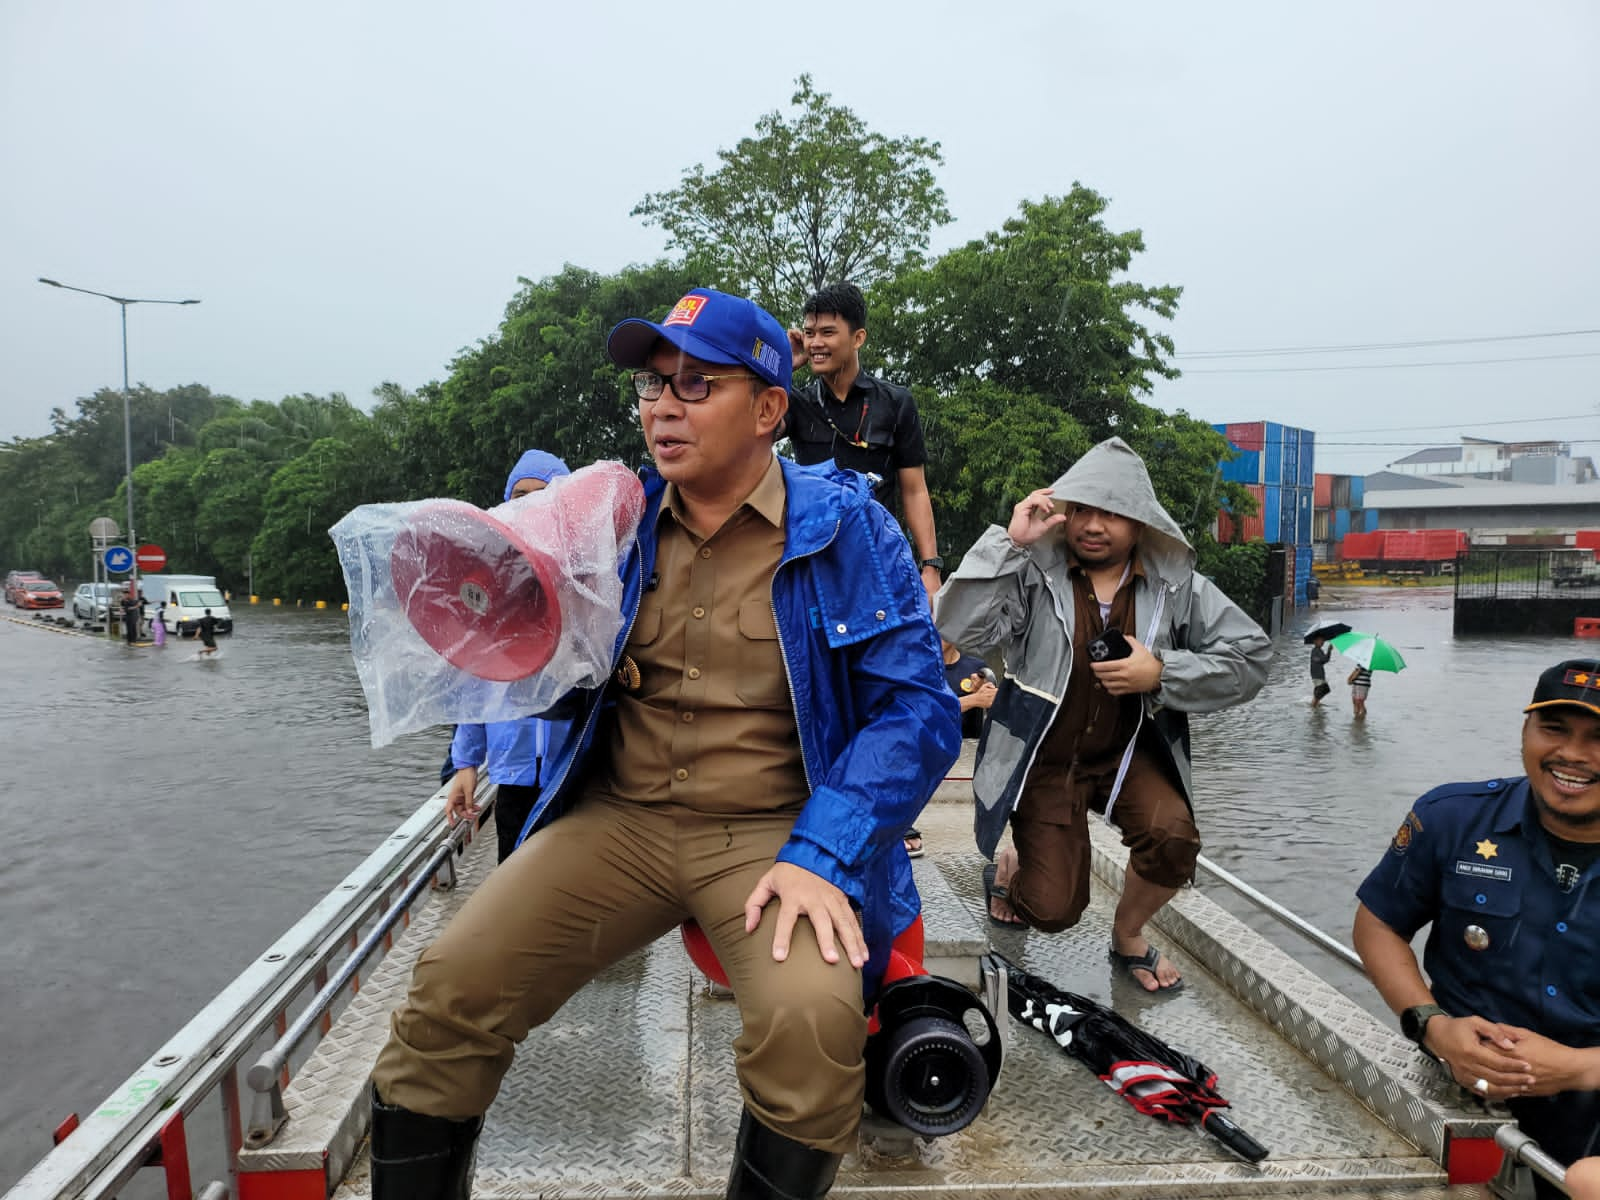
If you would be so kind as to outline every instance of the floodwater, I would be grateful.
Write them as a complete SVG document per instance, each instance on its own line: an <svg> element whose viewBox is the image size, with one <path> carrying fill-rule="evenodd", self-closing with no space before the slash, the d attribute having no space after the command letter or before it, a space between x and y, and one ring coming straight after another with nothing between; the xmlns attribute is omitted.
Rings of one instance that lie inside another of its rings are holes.
<svg viewBox="0 0 1600 1200"><path fill-rule="evenodd" d="M241 606L217 662L198 661L193 643L172 641L158 651L0 623L0 726L5 732L0 807L11 840L0 875L0 997L0 1190L9 1187L50 1145L50 1131L70 1112L88 1112L433 792L447 739L440 729L372 750L342 614ZM1441 782L1519 773L1519 714L1542 667L1595 646L1567 639L1454 639L1448 591L1325 588L1321 609L1304 612L1280 640L1269 683L1253 704L1194 721L1199 821L1209 858L1345 941L1358 885L1416 795ZM1313 711L1301 634L1309 625L1336 618L1383 635L1406 654L1407 672L1376 676L1366 722L1354 722L1338 657L1329 667L1334 693ZM1358 978L1264 916L1249 922L1337 983ZM1242 913L1214 884L1207 892Z"/></svg>

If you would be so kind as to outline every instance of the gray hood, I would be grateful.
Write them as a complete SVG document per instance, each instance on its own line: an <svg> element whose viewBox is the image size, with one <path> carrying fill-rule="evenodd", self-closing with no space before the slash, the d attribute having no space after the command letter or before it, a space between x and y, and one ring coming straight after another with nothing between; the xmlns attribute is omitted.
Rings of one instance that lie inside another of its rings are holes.
<svg viewBox="0 0 1600 1200"><path fill-rule="evenodd" d="M1160 577L1169 581L1181 578L1192 569L1196 555L1177 524L1157 500L1144 461L1119 437L1112 437L1094 446L1050 486L1053 498L1103 510L1138 521L1145 527L1139 538L1140 557L1147 570L1153 569Z"/></svg>

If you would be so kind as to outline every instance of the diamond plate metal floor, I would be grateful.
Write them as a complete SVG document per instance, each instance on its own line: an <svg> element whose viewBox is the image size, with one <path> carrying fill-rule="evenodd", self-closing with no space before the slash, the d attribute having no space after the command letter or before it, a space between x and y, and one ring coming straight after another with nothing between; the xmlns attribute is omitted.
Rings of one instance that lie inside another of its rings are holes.
<svg viewBox="0 0 1600 1200"><path fill-rule="evenodd" d="M1455 1097L1422 1069L1412 1047L1192 889L1181 895L1155 939L1183 970L1188 986L1179 994L1154 998L1112 971L1105 955L1114 891L1097 879L1091 909L1077 928L1060 936L992 929L984 921L978 858L971 845L969 802L933 803L919 821L929 853L916 863L933 950L959 962L984 942L1060 986L1109 1002L1132 1020L1195 1054L1217 1071L1238 1123L1272 1151L1259 1167L1241 1163L1210 1138L1139 1115L1043 1037L1011 1023L1002 1076L984 1114L970 1128L945 1139L899 1143L909 1154L884 1153L869 1138L845 1162L833 1195L891 1198L943 1194L977 1198L1093 1193L1099 1196L1323 1195L1419 1197L1488 1195L1482 1188L1446 1188L1444 1171L1416 1146L1437 1143L1444 1120L1476 1135L1493 1128L1480 1111L1452 1109ZM524 1044L487 1121L478 1156L474 1195L513 1197L721 1197L739 1114L731 1051L738 1018L733 1002L708 995L674 937L613 966ZM272 1146L243 1155L241 1170L310 1168L325 1161L343 1200L369 1194L362 1138L364 1082L415 957L493 862L493 838L479 836L465 858L461 890L436 895L352 1003L285 1095L292 1119ZM1114 884L1120 852L1109 830L1096 831L1097 870Z"/></svg>

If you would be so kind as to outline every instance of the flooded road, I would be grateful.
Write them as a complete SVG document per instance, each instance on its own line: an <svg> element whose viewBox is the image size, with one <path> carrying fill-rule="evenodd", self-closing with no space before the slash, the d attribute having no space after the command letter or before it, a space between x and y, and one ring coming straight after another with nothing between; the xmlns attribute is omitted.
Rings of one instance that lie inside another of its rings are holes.
<svg viewBox="0 0 1600 1200"><path fill-rule="evenodd" d="M0 623L0 726L5 734L0 804L11 841L0 876L0 967L6 1015L0 1041L0 1190L11 1185L49 1147L50 1131L71 1111L87 1112L358 862L435 788L446 737L436 730L372 751L342 614L239 606L219 662L197 661L192 643L171 642L160 652ZM1252 705L1193 722L1199 818L1207 856L1346 942L1357 887L1416 795L1441 782L1519 773L1519 713L1543 667L1597 647L1565 639L1459 640L1452 637L1449 591L1325 589L1323 604L1284 632L1268 686ZM1329 665L1333 694L1313 711L1301 633L1312 623L1336 619L1382 634L1406 654L1407 672L1376 677L1365 723L1353 721L1342 658ZM1357 978L1267 918L1251 915L1250 923L1336 983ZM1219 886L1206 892L1243 915Z"/></svg>

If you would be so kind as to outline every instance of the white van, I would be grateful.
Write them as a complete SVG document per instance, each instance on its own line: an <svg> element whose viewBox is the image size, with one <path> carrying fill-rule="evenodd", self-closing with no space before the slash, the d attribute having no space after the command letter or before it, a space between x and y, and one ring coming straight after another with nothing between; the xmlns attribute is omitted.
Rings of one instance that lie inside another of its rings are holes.
<svg viewBox="0 0 1600 1200"><path fill-rule="evenodd" d="M230 609L213 576L154 574L140 577L139 584L147 600L146 613L153 622L159 612L167 631L184 635L194 635L208 607L217 622L216 629L218 633L232 633L233 621ZM165 610L160 608L162 600L166 602Z"/></svg>

